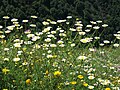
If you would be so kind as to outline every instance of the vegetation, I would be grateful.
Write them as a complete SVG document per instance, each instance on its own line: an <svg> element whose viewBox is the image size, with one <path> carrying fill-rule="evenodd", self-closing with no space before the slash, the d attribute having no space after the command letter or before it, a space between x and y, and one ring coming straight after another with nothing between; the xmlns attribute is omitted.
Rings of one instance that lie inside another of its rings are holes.
<svg viewBox="0 0 120 90"><path fill-rule="evenodd" d="M41 22L41 28L37 28L36 20L40 18L36 16L30 16L29 20L25 19L20 21L16 18L11 19L7 16L3 16L4 24L0 26L0 54L1 52L0 59L0 90L87 90L91 89L96 90L119 90L120 82L120 73L119 75L120 67L120 61L119 63L120 57L119 58L120 51L119 53L120 48L119 47L120 31L114 34L114 42L107 39L103 40L104 32L109 26L104 22L99 20L95 21L90 21L89 24L85 25L82 23L81 19L77 18L73 18L72 16L68 16L64 19L55 20L47 19ZM98 31L101 32L102 33L98 33Z"/></svg>
<svg viewBox="0 0 120 90"><path fill-rule="evenodd" d="M41 23L38 23L42 21L43 21L48 18L53 19L51 20L61 19L65 19L68 15L72 15L75 18L81 18L85 25L89 24L89 21L97 21L98 19L104 21L104 23L105 23L109 24L109 28L104 32L104 36L103 39L113 40L115 38L112 38L114 33L118 33L116 32L120 30L120 8L119 6L120 0L58 0L60 1L56 0L1 0L0 3L0 16L1 18L6 15L7 15L13 18L19 18L20 20L25 19L30 17L27 16L35 15L39 16L38 20L36 22L39 27L41 27ZM2 19L0 24L3 24L3 20Z"/></svg>

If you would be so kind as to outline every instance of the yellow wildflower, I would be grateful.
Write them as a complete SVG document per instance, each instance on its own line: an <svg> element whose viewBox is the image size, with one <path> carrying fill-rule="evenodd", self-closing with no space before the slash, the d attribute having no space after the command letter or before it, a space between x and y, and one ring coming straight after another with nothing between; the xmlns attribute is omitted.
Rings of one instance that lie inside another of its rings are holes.
<svg viewBox="0 0 120 90"><path fill-rule="evenodd" d="M77 82L75 81L71 81L73 82L69 82L73 85L77 84Z"/></svg>
<svg viewBox="0 0 120 90"><path fill-rule="evenodd" d="M79 79L83 79L84 78L83 75L79 75L77 76Z"/></svg>
<svg viewBox="0 0 120 90"><path fill-rule="evenodd" d="M59 71L55 71L54 74L54 76L60 76L61 74L61 72Z"/></svg>
<svg viewBox="0 0 120 90"><path fill-rule="evenodd" d="M112 90L109 88L105 88L105 90Z"/></svg>
<svg viewBox="0 0 120 90"><path fill-rule="evenodd" d="M89 85L85 82L84 81L83 86L87 87Z"/></svg>
<svg viewBox="0 0 120 90"><path fill-rule="evenodd" d="M47 71L46 69L45 75L48 75L49 73L48 69Z"/></svg>
<svg viewBox="0 0 120 90"><path fill-rule="evenodd" d="M29 80L28 78L26 81L26 84L30 84L31 82L30 78Z"/></svg>
<svg viewBox="0 0 120 90"><path fill-rule="evenodd" d="M8 74L6 73L10 71L10 70L5 68L1 70L3 71L2 72L5 74Z"/></svg>

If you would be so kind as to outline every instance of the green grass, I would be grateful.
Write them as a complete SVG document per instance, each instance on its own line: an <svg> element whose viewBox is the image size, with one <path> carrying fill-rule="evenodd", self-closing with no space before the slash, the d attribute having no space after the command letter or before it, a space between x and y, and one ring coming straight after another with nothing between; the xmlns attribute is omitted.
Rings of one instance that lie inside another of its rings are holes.
<svg viewBox="0 0 120 90"><path fill-rule="evenodd" d="M74 38L71 36L74 31L70 31L69 28L73 28L68 25L67 32L65 31L60 31L64 29L60 26L63 22L66 25L63 21L61 24L57 26L61 27L61 29L53 30L55 29L49 29L48 27L53 25L44 25L41 32L33 31L34 27L30 28L31 32L26 34L23 32L26 30L22 29L24 28L18 29L20 26L15 25L10 33L6 33L2 27L1 31L4 33L1 33L0 54L1 52L0 59L0 89L3 90L87 90L91 89L96 90L119 90L120 82L120 77L119 73L120 65L119 59L120 61L120 48L118 47L113 47L113 45L106 47L106 42L104 46L99 46L99 48L95 48L95 44L96 42L100 43L100 40L98 40L90 39L90 37L94 38L93 32L92 35L88 33L81 29L81 30L76 31L76 35ZM83 35L79 35L78 33L80 32L84 32L87 34ZM88 29L93 30L94 30L92 26ZM89 48L93 48L92 52ZM81 39L86 39L82 42ZM2 38L2 36L3 35L6 37ZM95 25L99 27L99 24ZM78 77L80 75L83 77ZM79 27L83 27L81 26L76 26ZM53 32L50 31L52 30ZM38 34L35 33L40 33ZM30 37L27 36L32 36Z"/></svg>

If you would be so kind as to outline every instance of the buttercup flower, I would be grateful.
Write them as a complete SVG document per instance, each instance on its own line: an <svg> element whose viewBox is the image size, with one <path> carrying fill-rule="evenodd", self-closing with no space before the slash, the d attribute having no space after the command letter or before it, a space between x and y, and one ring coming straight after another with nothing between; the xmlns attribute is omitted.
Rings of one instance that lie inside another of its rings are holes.
<svg viewBox="0 0 120 90"><path fill-rule="evenodd" d="M89 85L85 82L84 81L83 86L87 87Z"/></svg>
<svg viewBox="0 0 120 90"><path fill-rule="evenodd" d="M79 75L77 76L79 79L83 79L84 78L83 75Z"/></svg>
<svg viewBox="0 0 120 90"><path fill-rule="evenodd" d="M73 82L69 82L73 85L77 84L77 82L75 81L71 81Z"/></svg>
<svg viewBox="0 0 120 90"><path fill-rule="evenodd" d="M109 88L105 88L105 90L112 90Z"/></svg>
<svg viewBox="0 0 120 90"><path fill-rule="evenodd" d="M30 84L31 83L31 79L27 79L26 82L26 84Z"/></svg>
<svg viewBox="0 0 120 90"><path fill-rule="evenodd" d="M61 72L59 71L55 71L54 74L54 76L60 76L61 74Z"/></svg>
<svg viewBox="0 0 120 90"><path fill-rule="evenodd" d="M8 74L6 73L10 71L10 70L6 68L5 68L1 70L3 71L2 72L5 74Z"/></svg>

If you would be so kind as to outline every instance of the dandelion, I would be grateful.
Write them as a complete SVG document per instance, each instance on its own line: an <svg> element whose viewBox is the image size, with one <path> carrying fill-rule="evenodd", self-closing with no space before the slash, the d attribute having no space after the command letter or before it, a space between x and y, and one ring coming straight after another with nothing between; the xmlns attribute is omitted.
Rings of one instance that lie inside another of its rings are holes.
<svg viewBox="0 0 120 90"><path fill-rule="evenodd" d="M79 75L77 76L79 79L83 79L84 78L83 75Z"/></svg>
<svg viewBox="0 0 120 90"><path fill-rule="evenodd" d="M104 89L106 90L111 90L111 89L107 87L107 88Z"/></svg>
<svg viewBox="0 0 120 90"><path fill-rule="evenodd" d="M45 75L48 75L49 73L48 69L47 71L46 69Z"/></svg>
<svg viewBox="0 0 120 90"><path fill-rule="evenodd" d="M55 71L54 74L54 76L60 76L61 74L61 72L59 71Z"/></svg>
<svg viewBox="0 0 120 90"><path fill-rule="evenodd" d="M30 84L31 83L31 79L27 79L26 82L26 84Z"/></svg>
<svg viewBox="0 0 120 90"><path fill-rule="evenodd" d="M71 81L73 82L69 82L73 85L77 84L77 82L75 81Z"/></svg>
<svg viewBox="0 0 120 90"><path fill-rule="evenodd" d="M88 85L89 84L85 82L84 81L83 86L87 87Z"/></svg>
<svg viewBox="0 0 120 90"><path fill-rule="evenodd" d="M3 71L2 72L5 74L8 74L6 73L10 71L10 70L6 68L5 68L1 70Z"/></svg>

